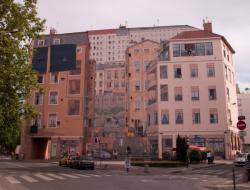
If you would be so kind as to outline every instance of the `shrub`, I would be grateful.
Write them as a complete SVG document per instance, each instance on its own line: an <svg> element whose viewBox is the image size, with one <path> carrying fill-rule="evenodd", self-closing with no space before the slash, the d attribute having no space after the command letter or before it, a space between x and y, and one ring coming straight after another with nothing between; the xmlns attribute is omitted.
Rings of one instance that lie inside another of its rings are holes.
<svg viewBox="0 0 250 190"><path fill-rule="evenodd" d="M196 149L191 149L189 153L189 157L191 162L200 162L202 158L201 151Z"/></svg>
<svg viewBox="0 0 250 190"><path fill-rule="evenodd" d="M169 151L165 151L164 153L163 151L162 159L165 160L171 160L171 153Z"/></svg>

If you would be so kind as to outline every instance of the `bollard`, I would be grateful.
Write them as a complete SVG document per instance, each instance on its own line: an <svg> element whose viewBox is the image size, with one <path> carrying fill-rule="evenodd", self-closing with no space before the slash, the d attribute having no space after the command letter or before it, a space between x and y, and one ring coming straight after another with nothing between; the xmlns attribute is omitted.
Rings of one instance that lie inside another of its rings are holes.
<svg viewBox="0 0 250 190"><path fill-rule="evenodd" d="M149 165L147 164L145 164L144 171L144 173L149 173Z"/></svg>

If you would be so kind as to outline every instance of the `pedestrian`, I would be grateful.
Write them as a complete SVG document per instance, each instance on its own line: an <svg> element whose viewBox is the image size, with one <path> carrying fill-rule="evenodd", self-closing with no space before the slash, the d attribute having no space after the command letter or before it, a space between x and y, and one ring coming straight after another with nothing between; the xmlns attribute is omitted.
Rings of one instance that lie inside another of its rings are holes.
<svg viewBox="0 0 250 190"><path fill-rule="evenodd" d="M118 153L116 149L114 149L113 152L113 156L115 160L118 158Z"/></svg>
<svg viewBox="0 0 250 190"><path fill-rule="evenodd" d="M248 153L246 162L245 167L247 172L246 172L248 176L248 181L250 181L250 153L249 155Z"/></svg>
<svg viewBox="0 0 250 190"><path fill-rule="evenodd" d="M211 156L212 158L211 153L210 151L208 152L207 153L207 159L209 165L211 162Z"/></svg>
<svg viewBox="0 0 250 190"><path fill-rule="evenodd" d="M131 158L127 157L125 159L125 164L126 172L128 173L130 169L131 164L130 159Z"/></svg>

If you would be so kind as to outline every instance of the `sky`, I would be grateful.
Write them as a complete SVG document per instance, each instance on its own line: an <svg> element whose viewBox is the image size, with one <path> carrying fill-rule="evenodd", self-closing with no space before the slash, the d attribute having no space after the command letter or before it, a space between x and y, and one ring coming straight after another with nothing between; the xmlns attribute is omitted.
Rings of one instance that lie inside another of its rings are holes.
<svg viewBox="0 0 250 190"><path fill-rule="evenodd" d="M100 29L117 28L120 24L124 25L127 24L127 27L148 27L156 25L164 26L173 25L188 25L202 29L202 20L207 18L213 25L213 32L225 36L236 52L234 56L234 62L236 69L236 82L239 83L241 89L250 88L250 63L248 57L250 54L250 0L163 0L69 0L38 0L37 10L40 17L46 19L46 33L48 33L50 27L56 28L58 33L75 32Z"/></svg>

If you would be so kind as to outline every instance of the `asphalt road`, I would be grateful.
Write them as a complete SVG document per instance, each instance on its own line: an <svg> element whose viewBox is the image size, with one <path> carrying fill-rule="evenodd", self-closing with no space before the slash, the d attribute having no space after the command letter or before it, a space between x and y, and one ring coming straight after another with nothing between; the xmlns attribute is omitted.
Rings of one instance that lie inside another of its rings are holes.
<svg viewBox="0 0 250 190"><path fill-rule="evenodd" d="M0 190L75 190L79 189L84 190L98 190L102 189L106 190L150 190L154 189L161 190L176 190L180 189L187 190L224 189L222 190L232 189L232 165L219 166L194 170L186 170L170 172L172 170L162 170L146 173L134 173L133 170L128 174L122 170L100 170L98 169L94 171L86 170L77 170L64 167L60 167L55 164L48 163L26 162L19 162L4 160L0 161ZM242 168L236 168L237 184L237 189L250 189L250 185L240 183L244 169Z"/></svg>

